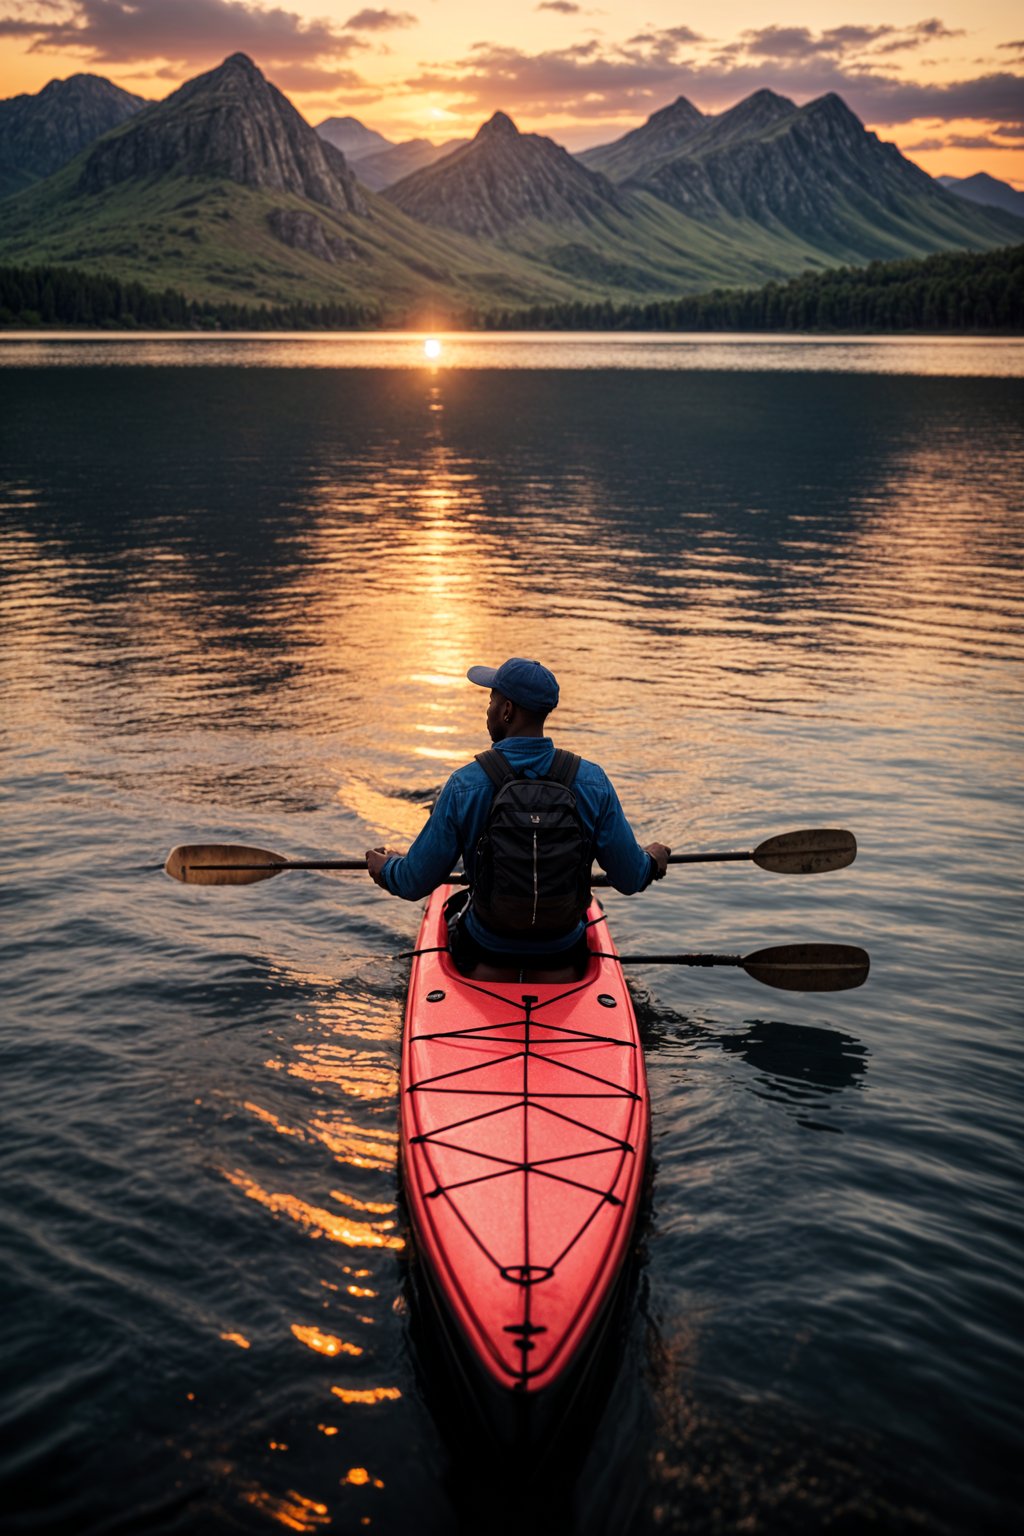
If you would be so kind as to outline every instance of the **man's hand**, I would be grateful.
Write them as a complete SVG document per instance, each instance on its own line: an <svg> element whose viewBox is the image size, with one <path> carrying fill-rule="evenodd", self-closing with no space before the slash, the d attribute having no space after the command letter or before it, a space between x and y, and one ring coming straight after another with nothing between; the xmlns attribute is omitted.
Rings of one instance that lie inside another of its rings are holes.
<svg viewBox="0 0 1024 1536"><path fill-rule="evenodd" d="M398 850L382 847L366 850L366 862L369 873L373 881L384 890L388 889L383 879L381 872L385 863L389 857L397 854Z"/></svg>
<svg viewBox="0 0 1024 1536"><path fill-rule="evenodd" d="M655 861L657 867L653 876L653 880L659 880L666 875L668 859L671 852L670 848L662 844L655 842L646 846L645 850Z"/></svg>

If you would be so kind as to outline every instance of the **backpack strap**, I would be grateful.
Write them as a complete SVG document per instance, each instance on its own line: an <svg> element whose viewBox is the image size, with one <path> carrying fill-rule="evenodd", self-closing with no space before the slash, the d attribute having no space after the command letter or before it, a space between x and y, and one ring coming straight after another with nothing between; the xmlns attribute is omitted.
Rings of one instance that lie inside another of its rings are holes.
<svg viewBox="0 0 1024 1536"><path fill-rule="evenodd" d="M580 756L563 749L555 749L552 766L546 777L567 787L571 788L581 763Z"/></svg>
<svg viewBox="0 0 1024 1536"><path fill-rule="evenodd" d="M485 772L497 790L504 785L518 777L503 754L492 748L475 756L475 760Z"/></svg>

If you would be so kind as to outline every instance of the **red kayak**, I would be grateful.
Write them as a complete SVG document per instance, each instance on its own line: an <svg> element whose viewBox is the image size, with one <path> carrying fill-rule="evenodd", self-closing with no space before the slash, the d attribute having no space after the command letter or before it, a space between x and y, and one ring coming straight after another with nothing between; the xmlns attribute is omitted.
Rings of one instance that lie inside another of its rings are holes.
<svg viewBox="0 0 1024 1536"><path fill-rule="evenodd" d="M522 1424L522 1411L504 1414L499 1405L552 1399L577 1374L607 1319L636 1221L648 1153L649 1095L634 1010L599 905L588 912L591 958L581 980L561 983L476 982L460 976L445 951L443 905L452 888L441 887L427 904L409 982L402 1058L401 1137L406 1197L419 1257L464 1370L499 1408L499 1421Z"/></svg>

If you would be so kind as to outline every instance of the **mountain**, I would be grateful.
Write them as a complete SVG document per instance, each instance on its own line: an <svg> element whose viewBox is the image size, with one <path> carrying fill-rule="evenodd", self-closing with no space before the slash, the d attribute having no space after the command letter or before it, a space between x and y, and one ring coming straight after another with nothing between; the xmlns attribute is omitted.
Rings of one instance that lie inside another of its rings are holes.
<svg viewBox="0 0 1024 1536"><path fill-rule="evenodd" d="M478 237L499 239L515 226L534 219L547 224L582 221L587 224L610 212L623 212L623 201L607 178L586 169L567 151L541 135L522 134L507 115L498 111L482 126L470 144L389 187L383 195L406 213L427 223Z"/></svg>
<svg viewBox="0 0 1024 1536"><path fill-rule="evenodd" d="M965 178L941 176L936 180L954 195L984 206L996 207L1024 219L1024 193L1016 189L1011 185L984 172L980 172Z"/></svg>
<svg viewBox="0 0 1024 1536"><path fill-rule="evenodd" d="M382 194L406 213L436 228L459 230L575 279L582 295L596 285L617 299L692 291L718 285L754 285L816 267L917 256L949 248L983 249L1020 241L1024 228L998 210L971 208L952 197L891 146L881 144L835 94L801 107L770 90L761 90L715 117L702 117L682 98L616 143L587 154L617 172L614 180L538 135L521 134L504 114L497 113L466 148L396 183Z"/></svg>
<svg viewBox="0 0 1024 1536"><path fill-rule="evenodd" d="M358 186L342 152L325 143L247 57L237 54L107 134L52 176L7 199L0 222L0 264L71 266L153 288L170 287L197 301L230 301L271 306L349 301L380 304L386 317L400 320L419 313L442 317L465 305L525 304L571 298L577 289L571 279L538 267L516 253L485 246L450 231L430 230Z"/></svg>
<svg viewBox="0 0 1024 1536"><path fill-rule="evenodd" d="M617 181L584 165L548 138L522 133L499 112L471 140L378 194L360 184L344 154L317 134L249 59L237 53L162 101L145 107L86 147L68 165L5 200L0 227L0 264L71 266L153 289L172 288L192 299L274 306L339 302L378 305L387 321L457 319L460 308L647 301L724 287L754 286L805 271L955 248L983 249L1024 240L1024 224L1008 214L954 197L867 132L836 96L801 107L763 91L716 117L700 118L680 102L639 131L615 162L625 174ZM635 156L637 140L660 154Z"/></svg>
<svg viewBox="0 0 1024 1536"><path fill-rule="evenodd" d="M600 172L617 182L648 171L656 163L676 155L705 120L704 115L684 97L678 97L676 101L654 113L642 126L629 132L619 140L580 152L576 157L588 169Z"/></svg>
<svg viewBox="0 0 1024 1536"><path fill-rule="evenodd" d="M266 191L289 192L316 204L361 215L367 209L343 154L319 138L283 94L270 84L247 56L237 52L213 70L190 81L166 99L133 118L121 131L108 135L90 151L78 183L84 192L97 192L124 182L160 176L221 176L240 185Z"/></svg>
<svg viewBox="0 0 1024 1536"><path fill-rule="evenodd" d="M352 167L361 183L377 192L416 171L432 164L468 144L469 140L457 139L437 145L427 139L415 139L351 160Z"/></svg>
<svg viewBox="0 0 1024 1536"><path fill-rule="evenodd" d="M646 191L709 229L738 220L777 236L787 236L805 247L805 261L850 262L918 255L955 247L978 249L1019 241L1024 230L995 210L967 209L890 144L880 142L834 93L800 107L771 91L761 90L725 112L694 126L675 154L635 169L635 157L622 157L627 174L617 179L621 191ZM603 148L604 164L615 165L615 145Z"/></svg>
<svg viewBox="0 0 1024 1536"><path fill-rule="evenodd" d="M394 147L394 143L376 131L368 128L353 116L328 118L319 124L315 130L318 135L343 153L351 161L379 151Z"/></svg>
<svg viewBox="0 0 1024 1536"><path fill-rule="evenodd" d="M121 89L102 77L79 73L64 80L51 80L38 94L24 94L0 101L0 199L10 195L58 170L88 145L147 106L146 100Z"/></svg>

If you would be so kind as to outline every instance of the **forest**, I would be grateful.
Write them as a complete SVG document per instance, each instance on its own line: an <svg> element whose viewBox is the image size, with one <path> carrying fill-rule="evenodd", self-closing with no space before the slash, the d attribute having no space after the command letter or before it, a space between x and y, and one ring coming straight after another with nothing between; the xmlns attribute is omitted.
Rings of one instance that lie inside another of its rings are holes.
<svg viewBox="0 0 1024 1536"><path fill-rule="evenodd" d="M650 331L668 332L937 333L1020 334L1024 329L1024 244L981 253L949 252L918 260L874 262L864 268L836 268L750 289L726 289L623 306L609 300L463 312L445 317L445 327L483 330ZM401 327L408 317L383 313L378 303L337 302L269 307L195 301L171 289L151 290L142 285L67 267L0 267L0 328L87 328L133 330L344 330Z"/></svg>

